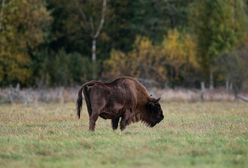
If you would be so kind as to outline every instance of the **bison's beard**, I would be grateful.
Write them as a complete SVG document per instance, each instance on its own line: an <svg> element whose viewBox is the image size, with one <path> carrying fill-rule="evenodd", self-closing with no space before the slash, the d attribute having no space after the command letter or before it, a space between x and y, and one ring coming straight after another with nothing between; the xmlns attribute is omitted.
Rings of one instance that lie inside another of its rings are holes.
<svg viewBox="0 0 248 168"><path fill-rule="evenodd" d="M140 121L148 127L153 127L159 122L151 120L152 119L148 116L144 114L138 113L136 114L130 118L129 123L128 121L129 125L131 123L139 122Z"/></svg>
<svg viewBox="0 0 248 168"><path fill-rule="evenodd" d="M163 120L163 116L158 118L155 118L149 115L145 115L145 113L141 118L141 120L145 125L149 127L153 127L157 124Z"/></svg>
<svg viewBox="0 0 248 168"><path fill-rule="evenodd" d="M128 124L138 122L140 121L148 127L153 127L161 121L163 119L159 120L153 119L152 117L144 113L136 113L136 114L130 117L128 121Z"/></svg>
<svg viewBox="0 0 248 168"><path fill-rule="evenodd" d="M154 127L156 124L145 121L142 121L142 123L143 123L148 127Z"/></svg>
<svg viewBox="0 0 248 168"><path fill-rule="evenodd" d="M142 120L142 124L143 123L148 127L153 127L158 123L145 120Z"/></svg>

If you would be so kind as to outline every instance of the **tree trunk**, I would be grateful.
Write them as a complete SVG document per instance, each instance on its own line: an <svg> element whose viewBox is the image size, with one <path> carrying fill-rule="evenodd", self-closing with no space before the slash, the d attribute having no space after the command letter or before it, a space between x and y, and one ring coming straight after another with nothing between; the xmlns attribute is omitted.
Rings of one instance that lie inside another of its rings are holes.
<svg viewBox="0 0 248 168"><path fill-rule="evenodd" d="M96 67L97 69L96 60L96 41L98 37L99 36L102 29L105 21L105 17L107 2L107 0L103 0L101 16L101 19L98 27L95 33L92 37L92 58L93 66L92 77L94 80L97 76L97 71ZM94 30L93 28L92 31Z"/></svg>
<svg viewBox="0 0 248 168"><path fill-rule="evenodd" d="M212 90L214 89L214 85L213 76L213 72L214 71L210 70L210 80L209 78L210 82L209 89Z"/></svg>
<svg viewBox="0 0 248 168"><path fill-rule="evenodd" d="M229 85L230 91L234 90L233 89L233 85L231 81Z"/></svg>
<svg viewBox="0 0 248 168"><path fill-rule="evenodd" d="M96 43L97 39L99 36L103 27L105 20L106 11L107 7L107 0L102 0L102 5L101 18L98 26L96 28L95 26L97 23L94 24L94 21L92 17L87 17L87 16L82 9L79 8L79 11L81 15L84 25L88 25L90 28L90 32L92 40L92 51L91 55L92 63L92 78L95 79L97 75L96 76L97 72L96 70L97 66L96 61L97 61L96 50ZM79 6L79 3L74 4ZM77 2L79 1L74 1Z"/></svg>
<svg viewBox="0 0 248 168"><path fill-rule="evenodd" d="M228 79L226 79L225 83L226 87L226 91L230 91L230 84Z"/></svg>
<svg viewBox="0 0 248 168"><path fill-rule="evenodd" d="M201 96L201 101L204 101L204 97L205 87L205 83L203 82L201 82L201 94L200 98Z"/></svg>
<svg viewBox="0 0 248 168"><path fill-rule="evenodd" d="M97 77L96 72L97 72L96 67L97 67L96 64L96 38L93 38L92 41L92 65L93 63L92 68L92 78L95 79L96 79L96 75Z"/></svg>
<svg viewBox="0 0 248 168"><path fill-rule="evenodd" d="M92 62L94 63L96 60L96 38L93 38L92 41Z"/></svg>

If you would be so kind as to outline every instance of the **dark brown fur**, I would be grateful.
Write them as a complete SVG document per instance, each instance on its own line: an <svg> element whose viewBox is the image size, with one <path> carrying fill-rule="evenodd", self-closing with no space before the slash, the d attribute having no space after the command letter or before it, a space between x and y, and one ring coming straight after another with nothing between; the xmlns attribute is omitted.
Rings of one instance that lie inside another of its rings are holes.
<svg viewBox="0 0 248 168"><path fill-rule="evenodd" d="M84 95L89 115L90 122L89 123L89 130L94 131L95 127L95 123L99 116L105 119L112 119L112 127L114 130L118 128L119 121L121 118L120 125L120 129L124 130L126 126L133 122L143 121L148 126L152 127L159 123L164 118L162 110L159 103L159 99L155 99L149 96L148 92L142 84L135 79L130 77L121 77L109 82L91 81L83 84L78 93L77 106L77 114L79 119L82 106L82 91Z"/></svg>

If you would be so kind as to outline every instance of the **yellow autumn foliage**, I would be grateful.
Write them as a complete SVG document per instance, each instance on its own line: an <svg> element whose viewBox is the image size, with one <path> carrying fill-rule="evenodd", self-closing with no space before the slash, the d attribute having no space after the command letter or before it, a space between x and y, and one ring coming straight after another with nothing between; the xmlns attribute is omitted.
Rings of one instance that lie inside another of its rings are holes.
<svg viewBox="0 0 248 168"><path fill-rule="evenodd" d="M164 38L163 42L159 45L154 45L149 38L145 37L138 36L135 41L133 50L127 53L125 53L116 50L112 50L110 57L106 62L105 60L105 66L108 71L107 76L113 77L123 75L129 75L134 76L139 78L143 78L152 79L159 82L165 82L167 79L167 65L172 66L178 75L181 67L186 66L197 67L198 65L197 61L196 44L193 38L188 34L184 35L180 34L177 30L171 30Z"/></svg>
<svg viewBox="0 0 248 168"><path fill-rule="evenodd" d="M176 73L177 76L179 72L179 71L182 66L187 66L198 67L197 56L197 48L196 43L192 37L188 34L181 34L175 29L170 31L169 30L167 37L165 37L162 43L161 48L162 55L167 61L174 69Z"/></svg>
<svg viewBox="0 0 248 168"><path fill-rule="evenodd" d="M130 52L125 54L125 53L119 51L113 50L112 50L110 58L105 62L105 66L109 71L107 75L112 77L116 76L125 75L129 75L134 76L140 78L152 78L155 80L161 81L165 81L166 77L165 73L166 69L164 67L162 63L161 65L160 59L157 55L157 47L153 45L150 39L146 37L144 37L138 36L135 41L134 45L134 49Z"/></svg>
<svg viewBox="0 0 248 168"><path fill-rule="evenodd" d="M125 74L124 72L126 69L125 67L124 69L126 62L125 63L126 59L125 57L127 56L123 53L123 52L115 50L112 50L111 53L110 59L108 59L105 63L106 68L111 70L109 70L109 75L112 76L117 76L121 75L121 72Z"/></svg>

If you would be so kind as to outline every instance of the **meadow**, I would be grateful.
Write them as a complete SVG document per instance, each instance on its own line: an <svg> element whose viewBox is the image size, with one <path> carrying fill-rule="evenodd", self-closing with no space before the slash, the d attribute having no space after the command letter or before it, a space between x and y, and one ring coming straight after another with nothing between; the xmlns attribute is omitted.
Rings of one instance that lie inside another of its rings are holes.
<svg viewBox="0 0 248 168"><path fill-rule="evenodd" d="M84 102L82 119L78 120L75 114L75 103L51 103L45 104L41 103L25 105L23 104L6 104L0 105L0 167L16 168L37 167L81 167L94 168L99 167L114 168L118 167L122 168L139 167L145 168L158 167L177 168L184 167L219 168L248 167L248 103L244 103L239 101L231 101L227 102L196 102L192 103L176 102L165 102L161 104L164 111L165 119L158 125L153 128L148 128L144 125L140 123L130 125L124 132L119 131L112 131L109 120L98 119L95 132L88 132L88 116Z"/></svg>

